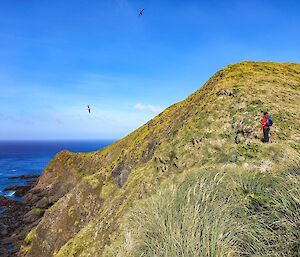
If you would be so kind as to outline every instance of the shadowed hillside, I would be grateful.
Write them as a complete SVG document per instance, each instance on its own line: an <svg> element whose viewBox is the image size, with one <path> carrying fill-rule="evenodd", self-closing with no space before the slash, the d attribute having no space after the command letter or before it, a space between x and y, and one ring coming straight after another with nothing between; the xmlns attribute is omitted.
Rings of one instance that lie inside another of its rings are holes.
<svg viewBox="0 0 300 257"><path fill-rule="evenodd" d="M46 191L48 195L53 195L58 201L46 211L42 220L27 237L21 250L25 256L101 256L118 241L124 222L124 216L155 192L164 188L171 180L175 185L183 182L192 174L200 175L209 172L223 172L237 170L241 173L276 173L299 160L300 142L300 65L291 63L243 62L225 67L214 75L200 89L183 101L173 105L126 137L103 149L96 152L75 154L65 151L58 153L45 169L34 190ZM268 110L274 123L271 130L271 143L263 144L260 139L261 135L259 131L261 111ZM185 192L189 187L183 187Z"/></svg>

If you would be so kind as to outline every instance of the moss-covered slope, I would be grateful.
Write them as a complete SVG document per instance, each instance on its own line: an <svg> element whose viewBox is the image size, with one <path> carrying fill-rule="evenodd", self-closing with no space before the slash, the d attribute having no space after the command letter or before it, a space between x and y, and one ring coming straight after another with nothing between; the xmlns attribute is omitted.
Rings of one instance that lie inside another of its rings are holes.
<svg viewBox="0 0 300 257"><path fill-rule="evenodd" d="M163 186L164 182L171 178L183 179L189 172L199 172L206 169L219 169L236 168L263 172L270 171L276 172L279 167L299 157L300 145L300 65L291 63L249 62L243 62L225 67L210 78L206 84L185 100L173 105L126 137L97 152L73 154L65 151L58 154L45 169L37 186L38 189L54 189L62 195L59 201L48 210L42 220L26 242L26 256L101 256L107 246L118 238L121 219L136 201L149 195ZM259 131L261 111L268 110L272 117L274 124L272 128L270 144L263 144L260 140L261 135Z"/></svg>

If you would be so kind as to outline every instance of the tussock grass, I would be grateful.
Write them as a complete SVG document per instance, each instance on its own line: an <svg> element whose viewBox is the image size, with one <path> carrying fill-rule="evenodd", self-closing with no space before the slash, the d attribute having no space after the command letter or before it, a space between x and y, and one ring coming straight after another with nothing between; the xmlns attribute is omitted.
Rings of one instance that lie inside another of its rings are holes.
<svg viewBox="0 0 300 257"><path fill-rule="evenodd" d="M248 173L235 171L220 173L209 173L188 177L180 186L171 185L132 209L124 222L122 240L110 247L106 252L106 256L205 256L209 257L222 256L300 256L300 176L294 171L278 175L253 172Z"/></svg>
<svg viewBox="0 0 300 257"><path fill-rule="evenodd" d="M123 249L119 252L119 256L224 256L237 251L235 245L240 241L239 236L242 235L243 227L231 214L230 201L230 197L224 198L220 190L223 177L218 174L210 180L204 177L192 186L187 182L177 188L173 185L157 194L132 211L127 220L124 237L126 243L122 244Z"/></svg>

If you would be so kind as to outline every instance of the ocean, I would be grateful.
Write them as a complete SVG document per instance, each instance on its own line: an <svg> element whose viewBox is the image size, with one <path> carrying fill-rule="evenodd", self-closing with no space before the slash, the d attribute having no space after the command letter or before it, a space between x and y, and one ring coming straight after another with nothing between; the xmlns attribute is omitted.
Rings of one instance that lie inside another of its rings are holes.
<svg viewBox="0 0 300 257"><path fill-rule="evenodd" d="M111 140L90 140L88 141L0 141L0 196L5 196L17 200L18 198L13 196L14 191L3 192L2 190L6 187L14 185L26 185L26 179L8 179L9 177L22 175L31 173L39 175L47 164L55 155L57 153L62 150L68 150L72 152L89 152L98 150L114 142Z"/></svg>

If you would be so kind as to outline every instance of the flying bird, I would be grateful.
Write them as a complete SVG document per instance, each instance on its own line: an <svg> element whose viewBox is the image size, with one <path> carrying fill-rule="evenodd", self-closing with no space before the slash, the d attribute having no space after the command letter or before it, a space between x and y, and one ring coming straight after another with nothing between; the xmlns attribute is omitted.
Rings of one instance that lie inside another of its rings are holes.
<svg viewBox="0 0 300 257"><path fill-rule="evenodd" d="M89 113L91 113L91 109L88 104L87 109Z"/></svg>
<svg viewBox="0 0 300 257"><path fill-rule="evenodd" d="M139 14L139 16L143 16L143 13L144 9L142 9Z"/></svg>

